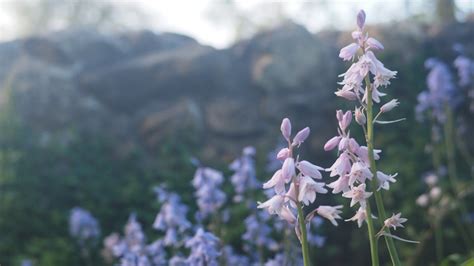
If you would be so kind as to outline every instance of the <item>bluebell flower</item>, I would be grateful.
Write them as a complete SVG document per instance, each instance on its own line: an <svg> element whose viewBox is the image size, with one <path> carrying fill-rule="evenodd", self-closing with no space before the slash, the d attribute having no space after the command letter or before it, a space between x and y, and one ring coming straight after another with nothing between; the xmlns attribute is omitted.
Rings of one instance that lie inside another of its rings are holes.
<svg viewBox="0 0 474 266"><path fill-rule="evenodd" d="M223 175L221 172L211 168L205 167L198 167L195 173L192 183L195 189L195 195L197 199L197 203L199 210L197 214L197 219L201 220L216 212L226 201L226 195L220 188L224 180Z"/></svg>
<svg viewBox="0 0 474 266"><path fill-rule="evenodd" d="M90 212L86 210L79 207L74 207L71 211L69 219L69 229L71 236L77 240L80 245L85 245L93 241L97 240L100 235L100 230L98 222L96 218L94 218Z"/></svg>
<svg viewBox="0 0 474 266"><path fill-rule="evenodd" d="M186 205L182 204L180 198L177 194L168 192L160 187L154 188L158 196L158 200L162 202L161 208L154 221L153 228L165 232L164 243L167 246L173 246L177 247L181 245L182 237L187 229L191 228L191 223L187 220L186 216L188 209ZM162 198L164 194L167 198Z"/></svg>
<svg viewBox="0 0 474 266"><path fill-rule="evenodd" d="M199 228L194 236L188 240L186 242L185 246L191 250L187 260L188 263L193 266L218 266L218 258L220 255L218 248L219 243L219 239L214 235L212 233L206 232L201 228Z"/></svg>
<svg viewBox="0 0 474 266"><path fill-rule="evenodd" d="M233 161L229 167L234 173L231 177L231 181L234 187L236 195L234 197L234 202L239 202L243 201L244 197L244 193L249 190L253 190L259 188L261 184L257 179L256 175L255 164L254 155L255 157L255 148L250 146L244 148L241 157Z"/></svg>

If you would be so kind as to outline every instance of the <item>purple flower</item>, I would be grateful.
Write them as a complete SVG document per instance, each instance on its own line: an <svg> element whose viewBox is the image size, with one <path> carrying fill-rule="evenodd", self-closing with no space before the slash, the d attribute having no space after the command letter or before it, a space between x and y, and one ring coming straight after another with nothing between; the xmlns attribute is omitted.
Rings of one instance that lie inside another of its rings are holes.
<svg viewBox="0 0 474 266"><path fill-rule="evenodd" d="M182 204L178 195L174 193L170 193L166 192L163 188L159 187L155 188L157 194L165 193L168 198L163 200L161 208L154 221L153 228L165 232L164 243L167 246L173 246L177 247L180 246L181 237L178 235L182 235L187 229L191 228L191 223L187 220L186 216L188 209L184 204Z"/></svg>
<svg viewBox="0 0 474 266"><path fill-rule="evenodd" d="M472 77L474 73L474 62L465 56L461 55L454 60L454 66L457 68L459 80L459 85L462 86L466 86L470 84L471 82Z"/></svg>
<svg viewBox="0 0 474 266"><path fill-rule="evenodd" d="M162 266L166 265L166 253L164 248L165 246L162 240L158 240L148 245L146 243L146 237L143 232L141 224L137 220L135 215L131 214L125 227L123 239L115 233L107 237L104 241L105 249L111 251L112 255L120 259L119 266L140 266L155 265Z"/></svg>
<svg viewBox="0 0 474 266"><path fill-rule="evenodd" d="M223 175L221 172L211 168L205 167L198 167L195 173L192 183L195 189L195 195L197 199L197 204L199 209L198 216L198 220L204 219L211 214L216 212L226 201L226 195L220 188L224 180Z"/></svg>
<svg viewBox="0 0 474 266"><path fill-rule="evenodd" d="M418 104L415 109L418 120L422 120L425 112L429 111L434 118L440 123L444 123L446 117L445 110L445 106L448 105L454 108L460 103L461 99L459 96L455 86L453 82L453 78L447 65L436 59L431 58L425 61L425 65L430 71L427 77L426 83L427 83L428 90L421 92L418 96Z"/></svg>
<svg viewBox="0 0 474 266"><path fill-rule="evenodd" d="M100 235L100 230L98 222L92 215L90 212L79 207L74 207L71 211L69 219L69 229L71 236L78 240L80 245L86 245L86 243L97 240Z"/></svg>
<svg viewBox="0 0 474 266"><path fill-rule="evenodd" d="M218 260L217 260L220 255L218 248L219 243L219 239L214 235L212 233L206 232L201 228L199 228L193 237L186 241L185 247L190 248L190 253L186 261L191 265L200 266L218 266Z"/></svg>
<svg viewBox="0 0 474 266"><path fill-rule="evenodd" d="M241 202L244 198L244 193L247 191L257 189L261 184L256 177L255 162L254 158L255 154L255 148L249 146L243 149L242 156L239 158L233 161L229 167L235 173L230 178L236 193L234 197L234 202Z"/></svg>

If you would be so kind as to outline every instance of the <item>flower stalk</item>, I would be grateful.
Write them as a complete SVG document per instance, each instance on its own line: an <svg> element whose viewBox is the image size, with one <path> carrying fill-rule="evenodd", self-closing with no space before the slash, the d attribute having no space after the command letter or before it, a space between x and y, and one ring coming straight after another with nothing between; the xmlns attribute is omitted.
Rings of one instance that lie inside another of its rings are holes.
<svg viewBox="0 0 474 266"><path fill-rule="evenodd" d="M368 74L365 78L367 93L368 97L367 98L367 106L366 110L367 124L367 130L366 139L370 164L370 168L374 176L378 175L375 161L374 156L374 135L373 124L374 126L373 117L373 103L371 95L372 95L372 87L370 82ZM372 181L372 190L375 196L376 205L378 213L382 220L385 220L387 217L383 203L381 192L377 190L377 179L373 178ZM401 264L393 239L389 237L385 237L386 244L390 254L391 260L393 265L397 266L401 265ZM385 232L390 234L390 229L385 226Z"/></svg>
<svg viewBox="0 0 474 266"><path fill-rule="evenodd" d="M298 218L299 226L301 233L301 245L302 249L303 259L304 266L310 266L309 247L308 249L307 232L306 227L304 219L303 209L300 202L297 202L297 206Z"/></svg>

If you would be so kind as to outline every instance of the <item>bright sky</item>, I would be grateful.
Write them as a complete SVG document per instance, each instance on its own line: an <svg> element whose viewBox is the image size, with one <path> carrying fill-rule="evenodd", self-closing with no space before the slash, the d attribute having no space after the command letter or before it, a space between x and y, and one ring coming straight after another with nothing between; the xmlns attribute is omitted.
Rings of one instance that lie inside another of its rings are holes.
<svg viewBox="0 0 474 266"><path fill-rule="evenodd" d="M285 1L253 0L236 0L237 6L240 10L252 12L253 16L268 16L269 12L275 12L268 9L268 4L276 3L280 5L284 13L289 15L292 19L307 26L309 30L315 32L322 28L329 27L342 29L352 27L354 23L354 17L358 10L362 8L366 11L368 23L388 22L404 18L411 12L423 13L423 3L435 2L430 0L366 0L362 1L352 0L320 0L315 2L328 2L327 8L314 10L310 13L302 14L301 9L302 3L307 3L312 1L289 0ZM235 31L228 25L221 25L209 19L209 11L215 0L112 0L118 4L135 5L142 8L150 16L150 29L158 31L167 31L185 34L195 38L202 43L218 47L226 47L232 43ZM15 27L11 15L2 7L0 13L0 40L7 40L15 37ZM474 0L456 0L461 13L474 12ZM0 0L0 4L5 3L9 0Z"/></svg>
<svg viewBox="0 0 474 266"><path fill-rule="evenodd" d="M340 29L354 27L355 15L359 9L364 9L368 15L368 23L381 22L388 22L400 19L408 15L406 11L406 4L413 11L422 9L423 4L430 0L326 0L332 13L330 14L324 10L311 14L312 18L302 17L298 9L302 3L311 1L292 0L282 1L256 0L236 0L239 9L250 10L256 9L258 13L263 14L268 11L263 4L272 3L281 3L286 13L290 14L293 20L306 25L308 29L314 32L329 26ZM208 16L208 10L211 8L212 0L193 0L189 1L179 0L158 0L152 1L148 0L138 0L137 3L142 6L151 13L157 14L156 21L152 22L157 30L162 29L168 31L179 32L193 37L203 43L212 45L218 47L224 47L230 45L233 40L233 32L224 26L220 26L210 20ZM456 3L463 12L474 12L474 0L457 0Z"/></svg>

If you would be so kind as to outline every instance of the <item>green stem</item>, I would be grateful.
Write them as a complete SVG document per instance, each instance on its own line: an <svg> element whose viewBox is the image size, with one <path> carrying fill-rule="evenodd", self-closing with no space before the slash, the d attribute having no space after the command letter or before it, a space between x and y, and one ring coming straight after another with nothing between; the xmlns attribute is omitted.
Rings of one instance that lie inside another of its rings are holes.
<svg viewBox="0 0 474 266"><path fill-rule="evenodd" d="M448 167L449 177L451 185L454 195L457 195L459 187L458 186L457 172L455 160L455 154L453 142L452 129L453 131L452 111L450 107L446 105L445 109L446 117L446 122L444 123L445 145Z"/></svg>
<svg viewBox="0 0 474 266"><path fill-rule="evenodd" d="M376 205L379 216L382 222L387 218L381 194L377 189L377 170L375 161L374 156L374 147L373 112L372 88L368 74L365 78L365 82L367 87L367 100L367 107L366 111L367 115L367 133L366 138L368 150L368 155L370 163L370 166L373 176L371 183L371 188L373 193L375 197ZM393 265L400 266L401 264L394 242L394 240L390 237L384 237ZM390 235L390 229L387 227L385 227L384 231Z"/></svg>
<svg viewBox="0 0 474 266"><path fill-rule="evenodd" d="M379 266L378 248L376 236L375 237L376 233L374 229L373 219L372 216L370 203L368 200L366 203L366 208L367 222L369 239L371 256L372 266Z"/></svg>
<svg viewBox="0 0 474 266"><path fill-rule="evenodd" d="M440 225L442 224L438 223L435 223L433 226L434 231L435 235L434 236L435 240L436 252L437 262L440 263L441 263L443 256L443 238L441 229Z"/></svg>
<svg viewBox="0 0 474 266"><path fill-rule="evenodd" d="M444 125L445 141L445 146L448 164L448 173L454 198L458 199L459 210L461 217L459 220L460 228L463 228L462 217L466 217L468 215L468 211L463 200L459 196L461 193L461 187L458 180L457 175L457 171L455 154L454 135L453 115L452 110L447 104L445 107L446 121ZM474 234L472 231L471 227L466 225L468 234L467 237L474 240ZM471 243L471 240L468 242Z"/></svg>
<svg viewBox="0 0 474 266"><path fill-rule="evenodd" d="M301 234L301 242L303 257L304 266L310 266L309 251L307 239L307 232L305 224L305 221L301 204L300 202L297 202L298 218Z"/></svg>

